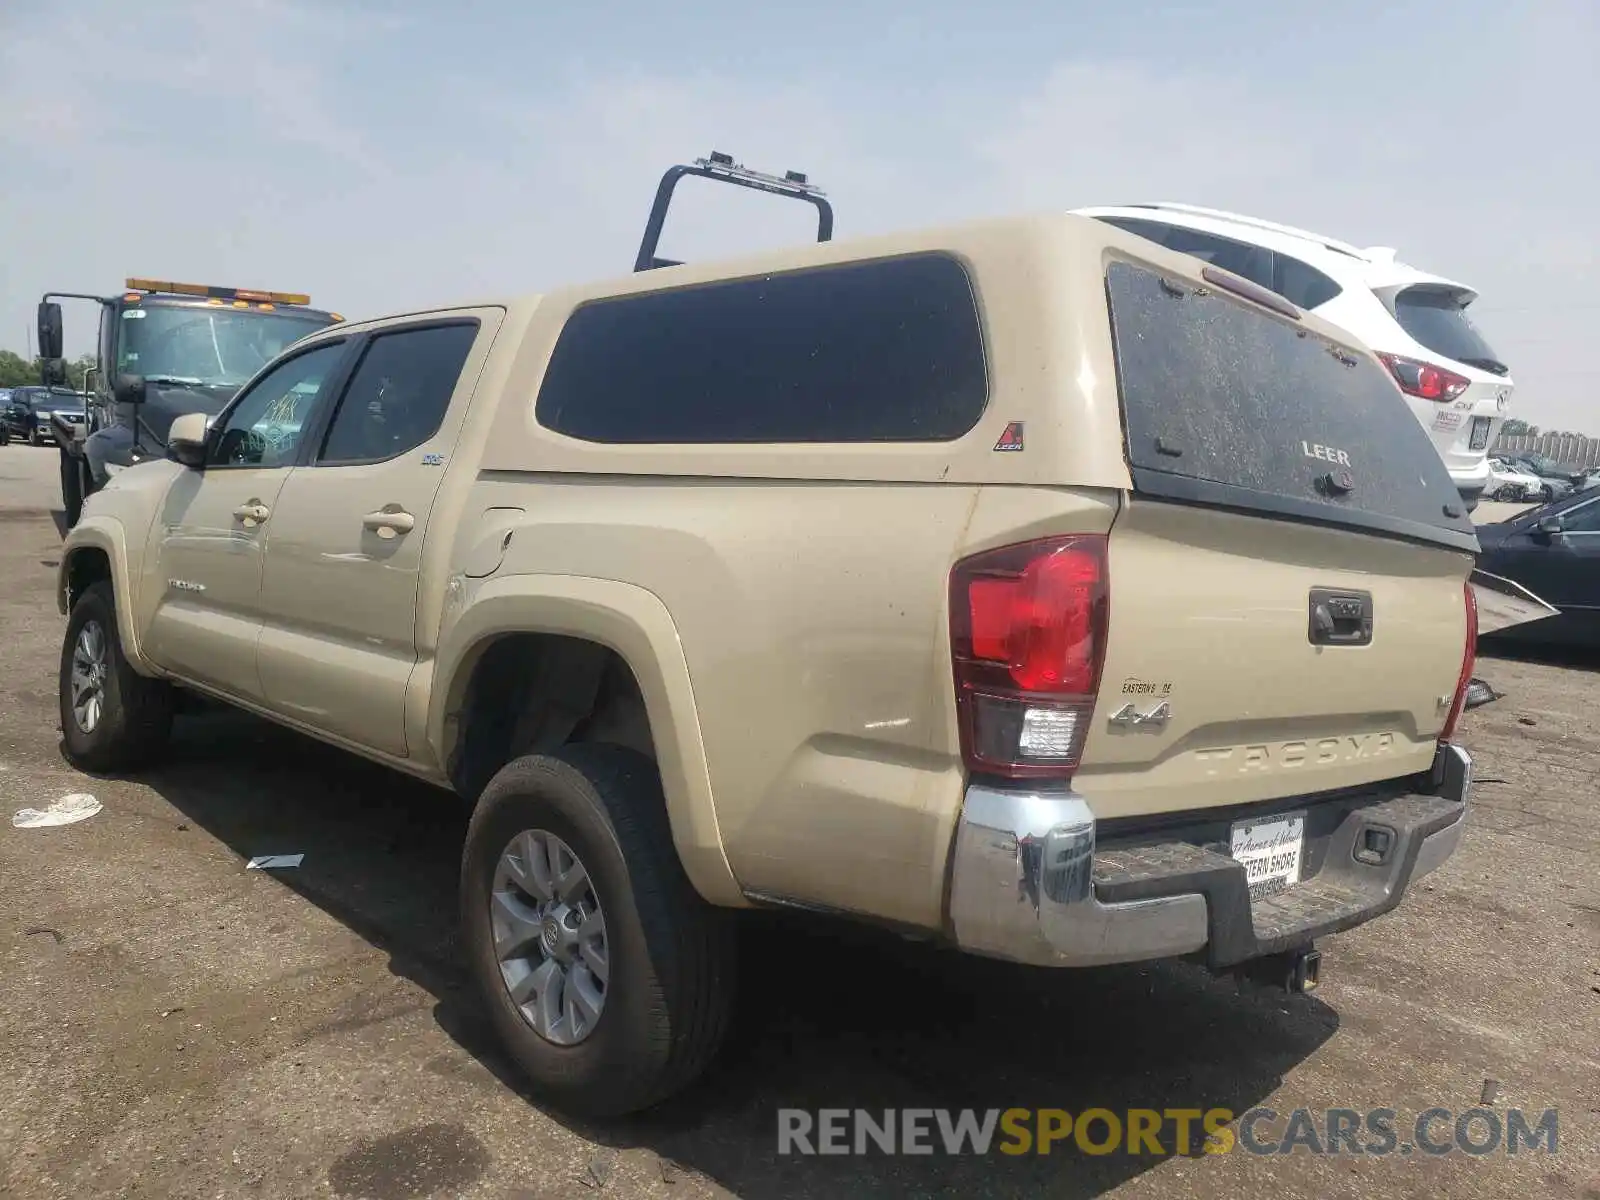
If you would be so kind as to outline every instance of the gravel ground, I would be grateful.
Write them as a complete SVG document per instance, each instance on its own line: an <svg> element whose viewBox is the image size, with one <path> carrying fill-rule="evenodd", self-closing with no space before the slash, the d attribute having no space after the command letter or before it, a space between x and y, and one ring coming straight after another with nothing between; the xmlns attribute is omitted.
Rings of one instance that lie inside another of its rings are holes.
<svg viewBox="0 0 1600 1200"><path fill-rule="evenodd" d="M1250 990L1179 964L1053 975L960 959L873 936L762 923L749 927L739 1027L720 1065L701 1086L657 1115L606 1126L576 1124L529 1101L491 1043L458 966L452 935L453 877L466 815L452 798L246 717L218 713L184 720L170 765L138 781L87 779L60 756L54 682L62 623L50 599L60 534L34 502L0 492L0 712L0 797L7 813L86 790L105 808L69 828L0 830L0 1196L520 1197L1169 1196L1600 1198L1600 852L1595 791L1600 765L1593 666L1492 659L1480 670L1505 696L1464 721L1482 781L1460 853L1386 918L1324 942L1324 986L1308 998ZM1475 1108L1492 1079L1494 1112L1559 1110L1557 1153L1357 1156L1145 1154L803 1158L776 1153L779 1107L1173 1108L1397 1109L1401 1134L1421 1110ZM54 456L15 446L0 449L0 484L44 464L47 495ZM298 871L245 871L252 854L305 852Z"/></svg>

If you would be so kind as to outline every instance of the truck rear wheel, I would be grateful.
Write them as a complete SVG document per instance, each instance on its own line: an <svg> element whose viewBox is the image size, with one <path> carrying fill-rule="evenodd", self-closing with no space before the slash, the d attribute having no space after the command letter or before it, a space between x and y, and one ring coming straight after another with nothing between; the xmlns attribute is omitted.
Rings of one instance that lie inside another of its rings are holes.
<svg viewBox="0 0 1600 1200"><path fill-rule="evenodd" d="M67 759L82 769L101 773L129 770L148 764L163 752L169 740L173 715L173 690L167 682L137 674L121 649L111 583L102 580L86 588L73 607L62 646L59 673L60 717Z"/></svg>
<svg viewBox="0 0 1600 1200"><path fill-rule="evenodd" d="M498 771L478 799L461 862L461 921L467 964L502 1041L538 1091L566 1110L594 1117L617 1116L650 1107L688 1086L701 1074L721 1044L731 1006L735 972L731 915L711 907L694 892L675 854L655 765L645 756L620 747L587 743L514 760Z"/></svg>

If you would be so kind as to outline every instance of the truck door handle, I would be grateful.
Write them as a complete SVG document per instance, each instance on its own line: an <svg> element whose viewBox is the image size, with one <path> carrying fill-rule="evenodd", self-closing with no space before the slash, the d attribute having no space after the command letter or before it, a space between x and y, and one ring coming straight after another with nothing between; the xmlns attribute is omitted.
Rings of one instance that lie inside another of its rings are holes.
<svg viewBox="0 0 1600 1200"><path fill-rule="evenodd" d="M412 514L398 509L384 509L366 514L363 518L363 527L377 532L380 537L392 538L400 534L409 532L414 528L415 520Z"/></svg>
<svg viewBox="0 0 1600 1200"><path fill-rule="evenodd" d="M233 517L248 525L252 525L265 522L270 513L268 507L258 501L251 501L233 510Z"/></svg>

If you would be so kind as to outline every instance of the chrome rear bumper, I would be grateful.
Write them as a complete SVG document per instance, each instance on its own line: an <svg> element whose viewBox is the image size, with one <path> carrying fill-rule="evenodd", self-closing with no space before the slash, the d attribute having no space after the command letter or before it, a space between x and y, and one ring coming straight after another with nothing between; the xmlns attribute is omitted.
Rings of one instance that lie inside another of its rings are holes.
<svg viewBox="0 0 1600 1200"><path fill-rule="evenodd" d="M957 946L972 953L1042 966L1085 966L1183 956L1204 950L1211 965L1224 966L1311 942L1313 938L1363 923L1397 905L1409 881L1438 868L1456 849L1464 824L1471 777L1471 757L1457 746L1442 746L1426 791L1361 800L1327 801L1318 870L1293 887L1252 905L1242 868L1203 833L1118 841L1097 851L1097 822L1086 800L1072 792L969 786L956 836L950 898L950 923ZM1392 848L1381 863L1359 862L1352 853L1357 837L1368 828L1386 830ZM1198 829L1209 823L1204 812L1193 814Z"/></svg>

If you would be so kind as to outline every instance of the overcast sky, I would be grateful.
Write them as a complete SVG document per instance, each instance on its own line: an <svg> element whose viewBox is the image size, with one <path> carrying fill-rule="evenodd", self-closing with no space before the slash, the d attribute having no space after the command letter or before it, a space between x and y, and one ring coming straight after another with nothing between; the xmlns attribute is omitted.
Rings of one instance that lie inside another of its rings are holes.
<svg viewBox="0 0 1600 1200"><path fill-rule="evenodd" d="M1483 294L1472 312L1518 384L1514 416L1600 434L1594 330L1600 320L1600 8L1595 0L1421 3L1369 0L1307 6L1224 0L1187 4L815 0L786 10L727 0L569 4L319 0L0 0L0 346L23 351L39 293L49 288L111 294L128 275L301 291L348 317L628 271L660 171L718 148L761 170L804 169L835 202L839 237L972 216L1166 198L1248 212L1358 243L1398 246L1402 259L1470 284ZM695 258L807 236L807 207L747 194L688 190L663 252ZM95 317L87 306L67 310L69 351L89 350Z"/></svg>

